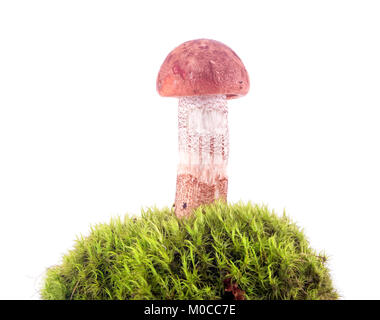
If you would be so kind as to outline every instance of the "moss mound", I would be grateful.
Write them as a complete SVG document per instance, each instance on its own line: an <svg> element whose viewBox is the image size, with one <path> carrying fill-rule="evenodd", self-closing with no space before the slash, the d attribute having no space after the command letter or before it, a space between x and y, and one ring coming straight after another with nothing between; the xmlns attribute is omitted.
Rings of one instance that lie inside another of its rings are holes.
<svg viewBox="0 0 380 320"><path fill-rule="evenodd" d="M146 211L139 217L129 217L114 219L108 224L99 224L92 228L89 236L77 239L75 247L64 256L62 264L48 269L41 293L43 299L242 299L337 299L338 295L332 285L328 270L325 265L326 259L325 254L318 254L310 247L302 231L284 215L280 217L265 207L249 204L234 204L217 203L198 208L190 219L177 219L172 210L167 208L162 210L152 209Z"/></svg>

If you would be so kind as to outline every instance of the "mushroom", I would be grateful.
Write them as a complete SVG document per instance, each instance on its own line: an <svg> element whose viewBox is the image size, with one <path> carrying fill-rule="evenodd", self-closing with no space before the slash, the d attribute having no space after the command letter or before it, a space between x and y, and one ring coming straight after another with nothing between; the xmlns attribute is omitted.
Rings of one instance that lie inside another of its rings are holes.
<svg viewBox="0 0 380 320"><path fill-rule="evenodd" d="M227 200L228 177L226 172L229 152L228 111L227 100L240 97L248 93L249 87L249 78L246 70L242 62L235 52L221 42L208 39L199 39L185 42L170 52L164 61L159 71L156 84L158 93L163 97L179 97L178 118L179 161L177 171L175 203L175 214L179 217L186 217L190 215L192 210L203 204L209 204L218 199Z"/></svg>

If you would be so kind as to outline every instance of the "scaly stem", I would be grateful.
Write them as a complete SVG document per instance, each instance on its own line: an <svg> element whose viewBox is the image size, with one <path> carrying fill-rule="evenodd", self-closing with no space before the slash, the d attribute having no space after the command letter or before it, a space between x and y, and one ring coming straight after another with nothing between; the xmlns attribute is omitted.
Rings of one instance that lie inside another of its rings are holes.
<svg viewBox="0 0 380 320"><path fill-rule="evenodd" d="M191 210L197 208L199 205L211 203L218 199L227 200L227 192L228 180L226 171L228 159L229 147L228 120L227 122L228 111L226 95L211 95L206 96L180 97L179 102L178 122L179 136L179 161L177 173L176 198L175 201L175 212L178 217L189 216Z"/></svg>

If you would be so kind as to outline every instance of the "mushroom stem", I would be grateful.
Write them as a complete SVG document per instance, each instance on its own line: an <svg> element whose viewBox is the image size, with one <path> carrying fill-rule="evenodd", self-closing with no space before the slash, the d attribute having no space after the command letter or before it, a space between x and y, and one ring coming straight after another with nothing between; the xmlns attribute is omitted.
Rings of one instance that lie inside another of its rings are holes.
<svg viewBox="0 0 380 320"><path fill-rule="evenodd" d="M227 192L228 180L226 171L229 151L228 115L227 100L225 95L206 95L202 96L180 97L179 102L178 116L179 144L179 159L177 175L175 206L175 212L178 217L189 216L192 210L203 204L211 203L218 199L227 200Z"/></svg>

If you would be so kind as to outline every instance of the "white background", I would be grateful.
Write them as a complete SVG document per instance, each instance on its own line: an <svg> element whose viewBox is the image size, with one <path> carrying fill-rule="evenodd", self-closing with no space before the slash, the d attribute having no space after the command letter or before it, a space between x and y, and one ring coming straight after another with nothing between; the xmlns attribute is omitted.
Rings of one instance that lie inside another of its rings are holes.
<svg viewBox="0 0 380 320"><path fill-rule="evenodd" d="M250 74L251 90L246 97L230 101L229 127L231 148L229 166L229 201L235 202L240 200L266 204L281 214L283 210L304 230L314 248L327 252L334 283L344 299L380 299L379 287L380 161L380 5L379 1L305 1L77 1L0 1L0 299L39 299L38 291L46 268L57 263L72 246L77 235L88 234L90 226L127 213L138 214L143 206L171 206L174 200L177 157L177 99L163 98L156 93L156 77L161 64L169 52L184 41L200 38L211 38L225 43L238 53Z"/></svg>

